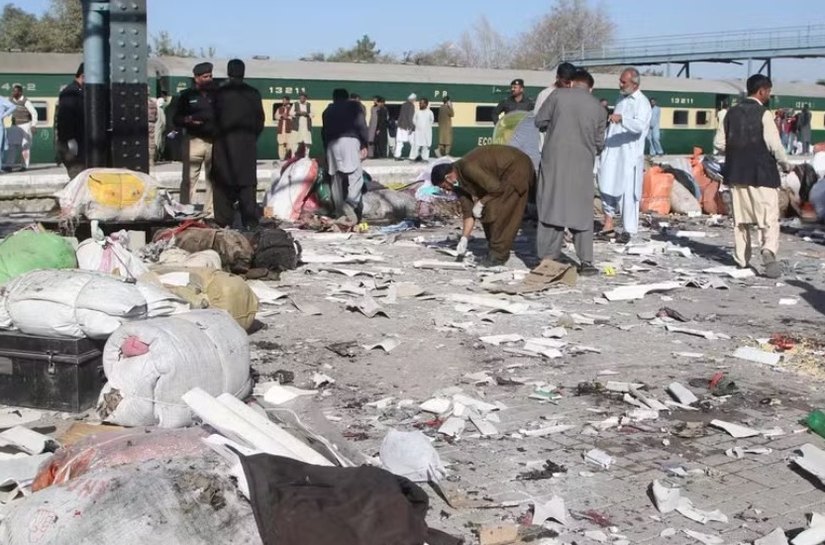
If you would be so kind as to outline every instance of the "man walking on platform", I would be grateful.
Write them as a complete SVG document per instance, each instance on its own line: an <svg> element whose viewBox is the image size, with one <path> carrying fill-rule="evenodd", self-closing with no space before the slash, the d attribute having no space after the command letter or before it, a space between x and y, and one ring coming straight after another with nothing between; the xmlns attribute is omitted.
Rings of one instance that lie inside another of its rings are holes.
<svg viewBox="0 0 825 545"><path fill-rule="evenodd" d="M413 121L416 111L416 107L415 103L417 99L416 93L409 94L407 101L401 106L397 123L397 128L395 142L394 156L395 160L401 160L404 144L409 143L411 149L409 154L413 155L416 145L414 141L415 126Z"/></svg>
<svg viewBox="0 0 825 545"><path fill-rule="evenodd" d="M61 91L58 100L55 125L57 133L57 151L60 162L64 165L71 180L86 168L85 149L85 129L83 85L85 81L84 66L82 62L76 72L74 80Z"/></svg>
<svg viewBox="0 0 825 545"><path fill-rule="evenodd" d="M786 172L791 170L772 113L766 107L770 99L772 88L772 81L764 75L757 74L750 77L746 83L748 98L730 109L714 137L714 146L725 154L723 173L726 185L731 186L734 224L734 260L740 268L749 268L751 257L751 227L755 224L760 234L762 262L765 268L764 276L774 279L779 278L782 272L781 264L777 260L780 233L779 208L780 177L776 163Z"/></svg>
<svg viewBox="0 0 825 545"><path fill-rule="evenodd" d="M649 152L650 156L660 156L665 155L661 145L661 132L660 128L661 116L661 109L657 104L655 99L650 99L651 113L650 127L648 136Z"/></svg>
<svg viewBox="0 0 825 545"><path fill-rule="evenodd" d="M17 163L19 158L20 169L24 171L30 166L30 152L32 145L32 141L38 120L38 114L32 103L23 93L23 86L15 83L10 100L15 107L12 117L12 125L8 131L9 147L9 156L12 160L7 163Z"/></svg>
<svg viewBox="0 0 825 545"><path fill-rule="evenodd" d="M282 161L288 158L292 148L293 113L291 101L289 96L283 96L281 105L277 107L273 107L273 120L277 125L277 137L278 158Z"/></svg>

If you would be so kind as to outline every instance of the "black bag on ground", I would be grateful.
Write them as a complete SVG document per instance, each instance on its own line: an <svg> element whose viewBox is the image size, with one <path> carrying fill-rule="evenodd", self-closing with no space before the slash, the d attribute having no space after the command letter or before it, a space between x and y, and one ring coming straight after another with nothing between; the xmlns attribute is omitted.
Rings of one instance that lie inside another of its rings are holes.
<svg viewBox="0 0 825 545"><path fill-rule="evenodd" d="M273 272L280 272L295 269L300 261L301 247L288 232L276 226L275 222L267 221L262 221L250 239L253 249L252 267L256 269L266 269Z"/></svg>

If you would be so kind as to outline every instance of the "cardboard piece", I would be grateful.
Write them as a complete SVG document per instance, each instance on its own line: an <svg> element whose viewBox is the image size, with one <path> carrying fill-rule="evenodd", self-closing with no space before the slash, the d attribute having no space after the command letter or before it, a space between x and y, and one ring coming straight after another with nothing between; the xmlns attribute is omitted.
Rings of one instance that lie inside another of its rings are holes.
<svg viewBox="0 0 825 545"><path fill-rule="evenodd" d="M363 348L368 351L371 351L377 348L381 348L385 353L389 353L400 345L401 341L397 339L393 338L388 338L376 344L368 345L363 345Z"/></svg>
<svg viewBox="0 0 825 545"><path fill-rule="evenodd" d="M778 365L781 359L781 354L772 352L768 352L752 347L740 347L734 352L733 357L744 360L772 366Z"/></svg>
<svg viewBox="0 0 825 545"><path fill-rule="evenodd" d="M709 425L725 431L733 437L738 439L743 438L755 437L761 434L759 430L719 420L712 420Z"/></svg>
<svg viewBox="0 0 825 545"><path fill-rule="evenodd" d="M358 303L348 305L347 309L354 312L356 311L361 313L368 318L372 318L377 315L381 315L389 319L388 313L369 295L365 295Z"/></svg>
<svg viewBox="0 0 825 545"><path fill-rule="evenodd" d="M825 452L811 444L805 444L797 450L802 454L792 458L792 462L821 481L825 486Z"/></svg>

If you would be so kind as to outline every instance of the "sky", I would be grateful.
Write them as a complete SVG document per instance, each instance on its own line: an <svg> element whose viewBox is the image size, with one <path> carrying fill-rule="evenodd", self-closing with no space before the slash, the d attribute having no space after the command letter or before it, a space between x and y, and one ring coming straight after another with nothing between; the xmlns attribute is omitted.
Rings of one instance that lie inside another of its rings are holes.
<svg viewBox="0 0 825 545"><path fill-rule="evenodd" d="M371 0L352 0L336 3L331 0L304 0L287 4L277 0L148 0L148 19L150 36L164 30L185 46L196 49L214 46L221 57L265 55L282 60L295 59L316 51L327 52L352 45L361 35L368 34L382 51L399 54L405 51L427 49L435 44L457 39L479 16L486 16L505 36L516 36L553 7L553 0L520 0L513 2L498 0L418 0L412 4L394 1L381 4ZM776 2L744 0L603 0L601 4L616 23L616 39L625 39L685 34L800 26L822 22L822 0L788 0ZM805 60L774 60L773 79L809 81L825 78L825 59ZM706 64L691 66L693 77L722 78L746 78L746 66ZM42 13L49 4L49 0L9 0L27 10Z"/></svg>

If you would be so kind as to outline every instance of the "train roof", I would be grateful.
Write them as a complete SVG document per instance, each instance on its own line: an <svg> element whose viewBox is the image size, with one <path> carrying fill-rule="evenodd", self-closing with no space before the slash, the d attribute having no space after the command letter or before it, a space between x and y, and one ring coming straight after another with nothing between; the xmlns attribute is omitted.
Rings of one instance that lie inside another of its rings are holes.
<svg viewBox="0 0 825 545"><path fill-rule="evenodd" d="M343 63L250 59L245 61L249 78L281 79L286 78L323 80L397 82L402 83L440 83L505 86L513 79L522 78L528 87L545 87L555 79L552 71L480 69L472 68L428 66L397 64ZM83 57L81 53L46 53L0 52L0 71L8 73L31 74L73 74ZM642 88L653 91L690 92L736 95L744 92L744 80L715 80L642 76ZM149 75L184 77L191 77L193 65L206 59L215 65L215 77L225 77L226 59L213 59L170 57L152 57L149 61ZM825 86L799 83L784 83L779 81L774 84L774 92L778 94L807 97L825 97ZM594 73L596 87L600 89L617 88L618 74Z"/></svg>

